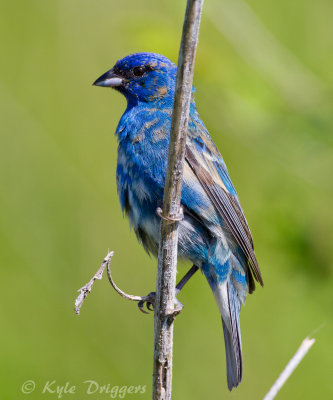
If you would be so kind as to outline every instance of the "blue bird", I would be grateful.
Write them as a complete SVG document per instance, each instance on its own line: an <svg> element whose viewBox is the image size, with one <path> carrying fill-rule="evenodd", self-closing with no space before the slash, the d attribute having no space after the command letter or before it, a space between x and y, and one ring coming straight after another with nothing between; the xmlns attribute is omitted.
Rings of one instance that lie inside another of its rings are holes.
<svg viewBox="0 0 333 400"><path fill-rule="evenodd" d="M222 320L225 343L228 387L230 391L242 381L242 351L239 314L241 305L245 303L247 293L252 293L255 288L254 279L264 286L254 251L252 237L235 189L232 183L222 157L199 116L195 103L192 97L190 109L181 201L184 217L179 224L178 254L180 258L191 261L196 269L200 268L212 289ZM114 88L126 97L127 107L119 122L116 132L118 140L117 188L123 212L127 215L139 241L147 252L157 256L159 241L160 218L156 211L162 204L167 162L169 141L177 66L162 55L151 53L136 53L117 61L114 67L95 81L94 85Z"/></svg>

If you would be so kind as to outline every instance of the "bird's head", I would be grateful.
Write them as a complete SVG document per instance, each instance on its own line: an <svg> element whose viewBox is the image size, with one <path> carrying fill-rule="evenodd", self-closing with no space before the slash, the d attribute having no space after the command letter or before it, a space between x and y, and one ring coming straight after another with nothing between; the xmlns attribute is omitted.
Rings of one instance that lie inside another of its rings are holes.
<svg viewBox="0 0 333 400"><path fill-rule="evenodd" d="M168 59L161 55L153 53L135 53L117 61L113 68L105 73L94 82L94 85L98 86L114 88L124 94L128 101L137 101L148 102L155 101L162 98L173 98L174 89L176 77L176 66Z"/></svg>

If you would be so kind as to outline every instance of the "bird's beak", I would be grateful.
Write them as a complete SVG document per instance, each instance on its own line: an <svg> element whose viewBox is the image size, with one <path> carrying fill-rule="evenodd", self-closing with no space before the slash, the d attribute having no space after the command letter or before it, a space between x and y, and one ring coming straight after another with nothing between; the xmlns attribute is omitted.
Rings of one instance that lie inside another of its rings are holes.
<svg viewBox="0 0 333 400"><path fill-rule="evenodd" d="M113 69L111 69L99 77L99 78L92 84L96 86L107 87L117 87L122 85L123 84L123 80L120 76L116 75L113 71Z"/></svg>

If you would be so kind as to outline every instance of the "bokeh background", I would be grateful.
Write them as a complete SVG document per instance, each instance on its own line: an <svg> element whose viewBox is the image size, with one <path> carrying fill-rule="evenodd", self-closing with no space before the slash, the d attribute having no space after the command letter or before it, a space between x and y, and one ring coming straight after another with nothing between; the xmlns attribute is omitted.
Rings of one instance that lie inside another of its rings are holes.
<svg viewBox="0 0 333 400"><path fill-rule="evenodd" d="M56 399L58 394L42 393L45 383L55 381L54 385L76 385L76 394L63 394L63 399L107 399L111 394L87 394L85 380L95 380L100 386L146 385L146 394L127 394L128 399L149 399L152 379L153 317L140 314L135 304L122 299L110 288L106 279L96 283L79 316L73 310L76 292L95 272L109 248L115 251L112 266L115 280L127 292L144 295L155 288L156 261L143 252L122 216L116 193L115 176L117 143L113 134L126 102L117 92L90 86L92 82L123 56L136 51L159 52L177 61L185 5L185 1L38 0L18 1L0 0L1 73L0 77L1 137L0 152L1 330L0 399ZM174 399L261 399L306 335L320 327L314 334L317 342L279 394L278 399L333 399L332 245L333 101L333 1L281 0L277 2L261 0L207 0L204 9L195 73L196 99L199 111L226 161L253 233L257 257L263 273L265 287L249 297L241 316L245 371L242 385L230 394L226 388L224 347L221 323L213 297L205 280L198 274L179 297L186 307L175 325L174 378ZM35 380L36 388L33 394L22 394L21 387L26 380Z"/></svg>

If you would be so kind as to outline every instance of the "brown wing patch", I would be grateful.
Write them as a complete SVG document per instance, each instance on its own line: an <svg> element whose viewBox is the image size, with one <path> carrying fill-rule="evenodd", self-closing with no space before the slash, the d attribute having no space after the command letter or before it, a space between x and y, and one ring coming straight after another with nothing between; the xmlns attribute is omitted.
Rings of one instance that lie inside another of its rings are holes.
<svg viewBox="0 0 333 400"><path fill-rule="evenodd" d="M234 196L227 193L227 195L238 216L239 219L248 238L251 244L252 248L253 250L254 248L254 246L252 236L247 223L245 219L244 215L239 205Z"/></svg>
<svg viewBox="0 0 333 400"><path fill-rule="evenodd" d="M227 192L221 179L221 185L214 181L210 173L198 162L190 148L187 145L185 158L190 167L191 168L214 205L227 224L232 234L245 255L247 257L249 266L256 280L263 286L263 282L262 278L253 248L253 241L244 216L238 205L235 207L236 199Z"/></svg>

